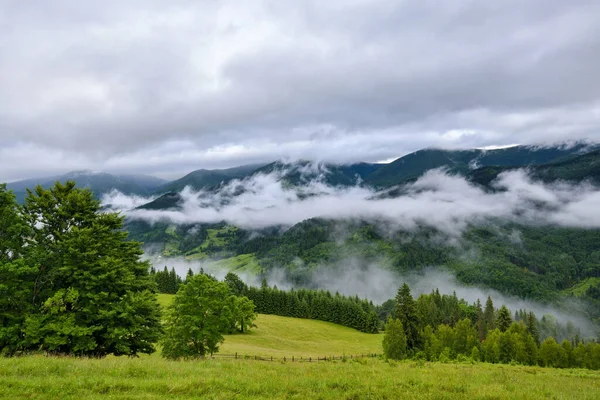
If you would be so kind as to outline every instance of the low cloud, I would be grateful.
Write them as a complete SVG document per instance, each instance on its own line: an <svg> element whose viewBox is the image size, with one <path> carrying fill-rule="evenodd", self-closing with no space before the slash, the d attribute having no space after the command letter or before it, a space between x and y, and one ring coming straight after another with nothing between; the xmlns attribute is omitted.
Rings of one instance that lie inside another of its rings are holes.
<svg viewBox="0 0 600 400"><path fill-rule="evenodd" d="M452 295L454 292L459 299L464 299L473 305L479 298L483 306L488 296L492 298L496 309L505 304L513 313L521 309L534 312L538 318L547 315L553 315L560 324L572 323L579 329L584 337L596 337L599 329L583 314L581 304L575 299L568 300L559 305L552 305L505 295L495 290L473 286L467 286L458 282L453 274L443 268L429 267L417 273L402 275L388 268L384 262L375 262L363 260L359 258L349 258L333 264L322 264L310 270L307 276L308 280L302 287L327 290L349 296L357 296L371 300L377 305L395 297L400 286L405 282L410 286L412 295L416 298L422 294L428 294L437 289L442 294ZM169 269L174 268L179 275L184 278L189 268L196 273L201 270L222 280L229 271L210 261L189 261L179 258L165 258L159 257L151 259L156 268L162 268L165 264ZM285 268L275 268L267 272L266 279L270 286L276 286L280 289L287 290L300 287L289 280ZM248 285L259 287L262 278L254 274L242 271L234 271Z"/></svg>
<svg viewBox="0 0 600 400"><path fill-rule="evenodd" d="M151 222L166 221L177 224L214 223L222 221L247 229L256 229L277 225L290 226L310 218L324 218L338 220L358 219L384 221L397 229L411 230L424 225L434 227L444 233L454 236L459 235L470 224L478 224L490 219L499 219L530 224L549 224L571 227L600 228L600 190L589 184L572 185L565 183L548 184L532 180L524 169L502 173L493 184L496 190L490 191L470 183L463 177L449 174L443 170L434 170L428 172L417 181L405 187L401 196L393 198L382 198L379 193L370 188L361 186L343 187L327 186L319 176L298 187L291 187L282 180L284 170L268 174L258 174L244 180L234 180L216 192L204 191L195 192L188 187L180 193L183 201L179 210L154 210L132 209L144 200L139 198L132 198L113 192L104 198L104 205L124 211L129 218Z"/></svg>

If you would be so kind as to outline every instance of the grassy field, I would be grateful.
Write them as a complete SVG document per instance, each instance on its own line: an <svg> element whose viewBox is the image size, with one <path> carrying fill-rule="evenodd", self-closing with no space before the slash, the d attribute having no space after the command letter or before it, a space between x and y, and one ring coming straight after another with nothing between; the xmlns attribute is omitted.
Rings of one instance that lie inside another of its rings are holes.
<svg viewBox="0 0 600 400"><path fill-rule="evenodd" d="M432 363L415 361L389 362L374 358L311 362L289 362L291 355L308 357L381 352L382 335L365 334L351 329L324 322L265 315L259 315L256 328L252 333L227 336L220 352L279 357L287 356L288 362L224 359L220 358L192 361L168 361L155 354L138 358L108 357L104 359L86 359L31 356L16 358L0 358L0 399L157 399L161 398L182 399L399 399L598 399L600 395L600 371L557 369L486 364ZM172 295L159 295L159 301L164 307L172 301Z"/></svg>
<svg viewBox="0 0 600 400"><path fill-rule="evenodd" d="M290 318L270 315L259 315L256 321L257 328L248 333L243 334L227 335L220 351L225 354L240 354L281 357L286 356L318 357L367 354L374 353L380 354L383 350L381 346L383 335L363 333L356 330L331 323L311 320Z"/></svg>
<svg viewBox="0 0 600 400"><path fill-rule="evenodd" d="M168 398L173 399L201 398L212 399L263 399L267 398L288 399L493 399L597 399L600 392L600 373L586 370L565 370L485 364L467 365L411 362L389 363L377 359L304 363L229 360L167 361L155 356L133 359L112 357L100 360L31 356L22 358L0 359L0 399L94 399L98 398L127 399L139 398L148 399Z"/></svg>
<svg viewBox="0 0 600 400"><path fill-rule="evenodd" d="M326 322L269 315L258 315L255 323L257 327L244 334L225 335L225 343L221 346L220 353L225 354L235 354L267 357L272 356L278 358L285 356L308 357L318 357L369 354L382 352L382 335L362 333L354 329ZM159 294L158 299L161 306L165 307L172 301L173 295Z"/></svg>

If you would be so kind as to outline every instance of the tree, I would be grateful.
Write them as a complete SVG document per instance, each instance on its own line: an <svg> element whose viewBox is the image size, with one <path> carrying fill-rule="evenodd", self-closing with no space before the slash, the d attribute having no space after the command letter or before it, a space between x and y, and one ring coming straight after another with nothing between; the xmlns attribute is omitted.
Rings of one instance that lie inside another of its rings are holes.
<svg viewBox="0 0 600 400"><path fill-rule="evenodd" d="M403 359L406 355L407 349L407 340L404 329L400 320L390 318L386 324L385 328L385 332L383 340L383 348L384 354L387 358L397 360Z"/></svg>
<svg viewBox="0 0 600 400"><path fill-rule="evenodd" d="M234 314L231 303L229 289L225 283L214 280L204 274L199 274L192 277L183 285L175 296L172 303L168 308L165 323L165 335L161 342L163 346L162 356L172 359L203 357L207 354L211 354L218 351L219 346L224 340L223 334L228 332L234 320Z"/></svg>
<svg viewBox="0 0 600 400"><path fill-rule="evenodd" d="M488 296L483 314L483 334L484 338L487 338L488 333L495 328L494 307L493 302L490 296Z"/></svg>
<svg viewBox="0 0 600 400"><path fill-rule="evenodd" d="M246 284L234 273L228 272L225 277L224 281L228 286L232 294L236 296L245 296L248 288Z"/></svg>
<svg viewBox="0 0 600 400"><path fill-rule="evenodd" d="M411 295L409 287L405 282L398 291L396 298L396 310L395 317L401 322L406 336L407 346L408 350L419 349L421 346L419 327L419 323L415 301Z"/></svg>
<svg viewBox="0 0 600 400"><path fill-rule="evenodd" d="M254 312L255 306L253 302L246 297L239 297L232 294L229 298L229 306L232 311L232 316L230 332L231 334L235 329L242 333L255 326L253 322L256 318L256 313Z"/></svg>
<svg viewBox="0 0 600 400"><path fill-rule="evenodd" d="M510 327L512 323L511 313L505 305L504 305L499 309L498 314L496 321L496 325L501 332L503 332L507 331Z"/></svg>
<svg viewBox="0 0 600 400"><path fill-rule="evenodd" d="M539 346L540 342L540 336L539 331L537 325L537 320L534 313L530 311L527 315L527 320L526 327L527 325L527 330L534 340L537 346Z"/></svg>
<svg viewBox="0 0 600 400"><path fill-rule="evenodd" d="M3 292L25 303L21 306L22 318L12 328L10 336L5 337L3 345L7 347L10 354L38 350L54 353L101 357L108 354L123 355L135 355L139 353L152 353L161 331L160 312L149 271L149 264L139 260L143 253L139 243L127 240L127 233L123 231L123 217L115 213L101 211L99 203L89 190L76 189L73 181L46 190L39 186L28 192L21 214L28 232L22 251L22 259L2 267L2 273L7 275Z"/></svg>
<svg viewBox="0 0 600 400"><path fill-rule="evenodd" d="M25 239L29 234L28 229L24 222L20 208L17 203L14 194L6 189L6 184L0 184L0 263L7 262L17 259L22 255L23 247L25 243Z"/></svg>

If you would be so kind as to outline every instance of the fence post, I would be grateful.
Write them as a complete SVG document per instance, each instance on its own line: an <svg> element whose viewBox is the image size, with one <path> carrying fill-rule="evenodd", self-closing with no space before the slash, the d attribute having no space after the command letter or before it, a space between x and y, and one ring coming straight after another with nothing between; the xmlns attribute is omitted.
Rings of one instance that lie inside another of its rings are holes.
<svg viewBox="0 0 600 400"><path fill-rule="evenodd" d="M273 356L271 356L271 361L273 361Z"/></svg>
<svg viewBox="0 0 600 400"><path fill-rule="evenodd" d="M237 359L237 355L238 355L236 351L235 355L235 359Z"/></svg>
<svg viewBox="0 0 600 400"><path fill-rule="evenodd" d="M294 356L292 356L292 362L294 362Z"/></svg>
<svg viewBox="0 0 600 400"><path fill-rule="evenodd" d="M286 362L286 356L284 356L284 362Z"/></svg>
<svg viewBox="0 0 600 400"><path fill-rule="evenodd" d="M309 362L313 361L312 360L312 357L309 357Z"/></svg>

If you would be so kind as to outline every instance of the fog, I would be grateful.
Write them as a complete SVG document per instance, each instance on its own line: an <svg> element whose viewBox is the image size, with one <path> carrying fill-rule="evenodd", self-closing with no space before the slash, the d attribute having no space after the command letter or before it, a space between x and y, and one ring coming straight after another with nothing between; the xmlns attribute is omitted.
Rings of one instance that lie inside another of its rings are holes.
<svg viewBox="0 0 600 400"><path fill-rule="evenodd" d="M396 229L411 230L418 226L431 226L448 235L459 235L469 224L482 222L489 219L502 219L521 223L546 224L574 227L600 228L600 190L589 184L572 185L565 183L546 184L532 180L524 169L502 173L493 184L496 190L490 191L472 184L462 177L440 170L431 170L414 183L404 186L401 197L387 198L371 188L362 186L334 187L324 183L322 173L300 186L291 186L282 179L285 171L255 175L243 180L235 180L215 191L196 191L186 188L181 193L183 201L180 209L160 210L134 209L148 199L126 196L114 191L103 197L103 204L123 212L130 218L151 222L168 221L176 224L213 223L222 221L247 229L256 229L276 225L291 226L304 220L317 217L340 220L359 218L388 221Z"/></svg>
<svg viewBox="0 0 600 400"><path fill-rule="evenodd" d="M357 295L362 298L366 298L379 305L395 296L400 286L405 282L410 286L413 297L417 297L422 294L428 294L437 288L441 294L456 295L472 304L479 299L484 306L489 295L492 299L496 308L505 305L513 312L522 309L534 312L538 318L547 315L553 315L562 325L570 321L580 330L584 337L597 337L598 329L581 311L573 313L573 310L582 310L576 299L570 300L571 304L565 303L556 306L502 294L496 290L465 285L458 282L453 274L441 267L429 267L419 272L403 275L389 269L385 262L370 262L357 258L349 258L334 264L324 264L310 270L310 280L303 287L327 290L350 296ZM222 280L229 271L216 266L213 261L187 261L180 258L159 258L150 259L157 269L166 265L169 269L173 267L180 276L184 277L190 268L197 274L202 267L204 272ZM275 268L267 273L266 278L269 286L276 286L280 289L287 290L298 287L288 279L284 268ZM234 271L247 285L259 287L262 278L250 273Z"/></svg>

